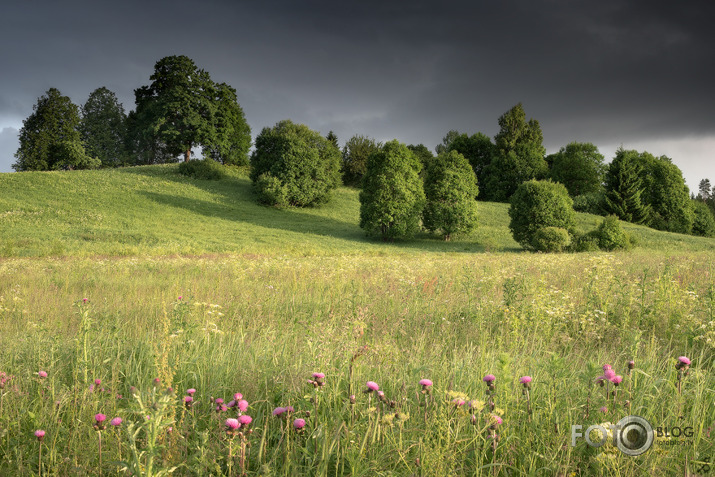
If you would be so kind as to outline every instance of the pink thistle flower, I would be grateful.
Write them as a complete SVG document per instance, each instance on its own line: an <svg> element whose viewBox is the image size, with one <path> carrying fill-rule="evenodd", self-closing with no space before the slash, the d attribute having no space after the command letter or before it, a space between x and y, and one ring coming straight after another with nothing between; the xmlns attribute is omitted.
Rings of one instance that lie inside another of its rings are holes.
<svg viewBox="0 0 715 477"><path fill-rule="evenodd" d="M325 374L320 372L314 372L312 375L313 378L317 380L320 380L325 378Z"/></svg>
<svg viewBox="0 0 715 477"><path fill-rule="evenodd" d="M47 378L48 375L46 371L41 370L38 372L38 376L41 378Z"/></svg>
<svg viewBox="0 0 715 477"><path fill-rule="evenodd" d="M193 402L193 397L191 396L184 396L183 400L185 403L189 403Z"/></svg>
<svg viewBox="0 0 715 477"><path fill-rule="evenodd" d="M599 410L604 413L604 414L608 412L608 410L606 406L602 406Z"/></svg>
<svg viewBox="0 0 715 477"><path fill-rule="evenodd" d="M93 392L95 388L95 386L92 382L92 384L90 384L89 389L90 392Z"/></svg>
<svg viewBox="0 0 715 477"><path fill-rule="evenodd" d="M178 300L181 301L183 298L183 296L178 296Z"/></svg>
<svg viewBox="0 0 715 477"><path fill-rule="evenodd" d="M107 416L101 413L99 413L94 416L97 423L101 423L105 421Z"/></svg>
<svg viewBox="0 0 715 477"><path fill-rule="evenodd" d="M691 360L685 356L681 356L678 358L679 362L683 365L689 365L691 364Z"/></svg>
<svg viewBox="0 0 715 477"><path fill-rule="evenodd" d="M225 405L221 404L220 404L216 406L216 412L225 412L227 411L227 407Z"/></svg>
<svg viewBox="0 0 715 477"><path fill-rule="evenodd" d="M456 406L454 407L459 407L463 406L466 402L462 399L458 398L456 398L452 400L452 403Z"/></svg>
<svg viewBox="0 0 715 477"><path fill-rule="evenodd" d="M300 430L304 428L306 424L306 422L305 420L301 418L296 418L293 423L293 427L298 430Z"/></svg>
<svg viewBox="0 0 715 477"><path fill-rule="evenodd" d="M609 369L605 371L603 376L608 380L611 381L616 377L616 373L611 369Z"/></svg>
<svg viewBox="0 0 715 477"><path fill-rule="evenodd" d="M232 431L238 429L240 426L239 420L234 418L229 418L225 420L225 425L228 429Z"/></svg>
<svg viewBox="0 0 715 477"><path fill-rule="evenodd" d="M248 401L244 400L240 400L237 402L237 406L241 412L245 412L249 406L249 405Z"/></svg>
<svg viewBox="0 0 715 477"><path fill-rule="evenodd" d="M188 395L193 396L193 395L196 391L196 389L192 388L190 388L186 391Z"/></svg>
<svg viewBox="0 0 715 477"><path fill-rule="evenodd" d="M635 368L635 362L634 360L630 360L628 363L628 368L632 370L633 369Z"/></svg>
<svg viewBox="0 0 715 477"><path fill-rule="evenodd" d="M242 399L243 399L243 395L239 392L238 392L233 395L234 399L234 400L238 401Z"/></svg>
<svg viewBox="0 0 715 477"><path fill-rule="evenodd" d="M38 441L42 441L46 433L45 431L40 429L35 431L34 434L38 440Z"/></svg>
<svg viewBox="0 0 715 477"><path fill-rule="evenodd" d="M110 422L111 425L115 427L116 427L120 426L122 422L122 418L120 417L114 417Z"/></svg>
<svg viewBox="0 0 715 477"><path fill-rule="evenodd" d="M495 381L496 377L492 374L487 374L489 375L484 376L483 381L488 384L489 384Z"/></svg>
<svg viewBox="0 0 715 477"><path fill-rule="evenodd" d="M619 385L622 381L623 380L622 376L618 375L615 375L611 380L611 382L615 385Z"/></svg>
<svg viewBox="0 0 715 477"><path fill-rule="evenodd" d="M156 377L157 378L154 378L153 382L154 386L158 386L159 385L161 381L160 378Z"/></svg>
<svg viewBox="0 0 715 477"><path fill-rule="evenodd" d="M608 370L611 370L612 369L611 365L607 364L604 364L602 368L604 372Z"/></svg>
<svg viewBox="0 0 715 477"><path fill-rule="evenodd" d="M216 398L214 402L219 405L224 403L224 400L221 398Z"/></svg>
<svg viewBox="0 0 715 477"><path fill-rule="evenodd" d="M235 400L231 400L227 405L228 408L232 408L236 406L236 404L237 404Z"/></svg>
<svg viewBox="0 0 715 477"><path fill-rule="evenodd" d="M427 379L423 379L419 381L419 384L424 388L429 387L433 385L433 383L431 380Z"/></svg>
<svg viewBox="0 0 715 477"><path fill-rule="evenodd" d="M252 421L252 417L244 414L244 415L239 416L238 419L241 425L244 426L248 426Z"/></svg>
<svg viewBox="0 0 715 477"><path fill-rule="evenodd" d="M494 428L495 427L502 424L503 423L503 419L499 416L494 414L492 415L491 416L491 420L493 424Z"/></svg>
<svg viewBox="0 0 715 477"><path fill-rule="evenodd" d="M83 303L87 303L88 302L88 298L83 298Z"/></svg>
<svg viewBox="0 0 715 477"><path fill-rule="evenodd" d="M287 411L286 408L282 407L278 407L274 409L272 413L273 416L279 417Z"/></svg>
<svg viewBox="0 0 715 477"><path fill-rule="evenodd" d="M519 381L522 384L526 385L532 382L532 377L528 376L522 376Z"/></svg>
<svg viewBox="0 0 715 477"><path fill-rule="evenodd" d="M379 389L379 385L376 383L372 381L368 381L366 384L367 388L367 392L378 391Z"/></svg>
<svg viewBox="0 0 715 477"><path fill-rule="evenodd" d="M294 410L293 406L286 406L286 412L292 413L295 412L295 408Z"/></svg>
<svg viewBox="0 0 715 477"><path fill-rule="evenodd" d="M101 385L101 379L98 378L94 380L94 384L97 386Z"/></svg>

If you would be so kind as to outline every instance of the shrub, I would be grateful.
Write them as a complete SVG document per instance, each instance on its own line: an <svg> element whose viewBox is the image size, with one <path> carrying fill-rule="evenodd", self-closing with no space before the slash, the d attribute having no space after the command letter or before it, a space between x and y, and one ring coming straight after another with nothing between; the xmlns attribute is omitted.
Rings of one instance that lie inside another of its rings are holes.
<svg viewBox="0 0 715 477"><path fill-rule="evenodd" d="M602 250L611 251L619 249L624 250L628 249L632 246L628 236L622 227L618 218L614 215L610 215L603 220L595 231L595 236L597 237L599 246Z"/></svg>
<svg viewBox="0 0 715 477"><path fill-rule="evenodd" d="M264 173L259 176L256 182L256 190L258 197L258 202L266 204L270 204L277 207L284 207L288 206L288 193L286 187L282 185L280 180L268 173Z"/></svg>
<svg viewBox="0 0 715 477"><path fill-rule="evenodd" d="M211 180L220 180L225 176L221 165L212 159L205 158L200 160L192 160L180 163L178 168L178 172L183 175L196 179Z"/></svg>
<svg viewBox="0 0 715 477"><path fill-rule="evenodd" d="M477 226L477 204L475 199L478 193L477 178L471 166L465 157L455 150L439 154L437 158L428 163L424 185L426 200L426 204L423 214L423 222L426 229L433 232L439 231L447 241L454 234L471 232Z"/></svg>
<svg viewBox="0 0 715 477"><path fill-rule="evenodd" d="M280 182L280 188L285 190L285 204L302 207L318 205L329 201L330 193L340 184L340 151L329 141L318 133L301 124L295 124L287 119L278 123L272 128L264 128L256 140L256 148L251 158L251 171L250 176L260 201L272 205L279 205L266 200L272 197L283 197L283 192L277 193L278 189L274 179L258 181L263 174L267 174ZM272 187L270 191L263 191L260 187Z"/></svg>
<svg viewBox="0 0 715 477"><path fill-rule="evenodd" d="M592 252L600 250L599 243L599 239L595 229L585 234L575 237L572 241L570 248L571 251L578 252Z"/></svg>
<svg viewBox="0 0 715 477"><path fill-rule="evenodd" d="M575 211L593 214L596 215L602 215L606 207L605 196L603 192L595 192L579 195L573 198L573 208Z"/></svg>
<svg viewBox="0 0 715 477"><path fill-rule="evenodd" d="M419 229L422 212L425 202L425 196L422 181L419 176L422 164L405 145L394 140L385 144L380 151L374 153L369 156L362 190L359 196L360 204L360 227L364 229L368 235L379 236L384 240L410 237Z"/></svg>
<svg viewBox="0 0 715 477"><path fill-rule="evenodd" d="M534 234L531 245L535 250L549 253L560 252L570 245L571 241L568 231L562 228L556 227L543 227Z"/></svg>
<svg viewBox="0 0 715 477"><path fill-rule="evenodd" d="M509 227L515 240L525 248L533 248L532 242L537 231L545 227L555 227L564 229L570 233L574 233L575 221L575 213L572 207L573 201L568 195L566 188L561 184L548 181L540 181L532 180L523 183L519 186L510 201L511 205L509 210L510 222Z"/></svg>

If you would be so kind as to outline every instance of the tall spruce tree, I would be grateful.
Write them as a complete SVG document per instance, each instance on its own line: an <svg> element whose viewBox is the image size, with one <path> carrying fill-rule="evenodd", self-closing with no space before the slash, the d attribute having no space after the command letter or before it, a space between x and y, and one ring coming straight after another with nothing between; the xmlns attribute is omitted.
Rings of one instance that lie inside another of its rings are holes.
<svg viewBox="0 0 715 477"><path fill-rule="evenodd" d="M607 212L615 215L622 220L633 223L649 225L652 208L644 201L641 176L642 167L637 160L637 153L619 148L614 159L610 164L605 179L606 195L605 199Z"/></svg>
<svg viewBox="0 0 715 477"><path fill-rule="evenodd" d="M67 96L63 96L57 88L50 88L35 104L33 113L24 121L19 136L20 145L15 155L17 161L12 167L17 171L35 171L65 169L74 169L95 168L100 165L98 160L87 155L82 144L78 128L80 122L79 109Z"/></svg>

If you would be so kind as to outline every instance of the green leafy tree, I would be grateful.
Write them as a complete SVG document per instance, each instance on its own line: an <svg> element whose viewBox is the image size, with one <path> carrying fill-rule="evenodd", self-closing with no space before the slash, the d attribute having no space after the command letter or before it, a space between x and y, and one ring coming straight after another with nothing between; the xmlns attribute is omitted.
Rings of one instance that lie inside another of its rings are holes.
<svg viewBox="0 0 715 477"><path fill-rule="evenodd" d="M249 166L249 151L251 144L251 131L241 107L238 103L236 89L224 83L219 83L213 89L215 96L212 100L213 104L213 114L211 118L213 131L210 135L206 136L202 148L203 156L213 159L224 164L238 166Z"/></svg>
<svg viewBox="0 0 715 477"><path fill-rule="evenodd" d="M455 130L450 130L443 139L442 144L438 145L436 149L437 153L452 151L456 151L463 155L469 162L478 178L482 177L485 170L490 163L495 152L495 147L490 138L482 133L476 133L471 136L465 133L460 133Z"/></svg>
<svg viewBox="0 0 715 477"><path fill-rule="evenodd" d="M35 171L65 169L93 168L98 166L98 161L85 153L78 128L80 122L79 109L67 96L63 96L57 88L50 88L35 104L33 113L24 121L19 136L20 145L15 155L17 162L12 165L16 171Z"/></svg>
<svg viewBox="0 0 715 477"><path fill-rule="evenodd" d="M602 191L607 167L604 163L604 156L600 154L597 147L590 143L571 142L550 157L551 166L550 171L550 178L554 181L564 184L572 198L580 195L597 193Z"/></svg>
<svg viewBox="0 0 715 477"><path fill-rule="evenodd" d="M367 168L367 161L370 154L380 150L381 144L370 138L362 135L353 135L345 144L342 153L342 176L344 185L356 186L360 186Z"/></svg>
<svg viewBox="0 0 715 477"><path fill-rule="evenodd" d="M369 156L362 190L359 196L360 204L360 226L368 235L380 237L384 240L410 237L419 230L421 217L425 202L423 183L420 177L421 163L407 147L396 140L391 140Z"/></svg>
<svg viewBox="0 0 715 477"><path fill-rule="evenodd" d="M426 203L423 213L423 225L428 231L441 233L447 242L454 234L469 233L477 227L477 207L476 198L478 194L477 178L471 166L464 156L454 150L440 154L432 161L428 165L425 175L424 184Z"/></svg>
<svg viewBox="0 0 715 477"><path fill-rule="evenodd" d="M688 189L680 169L673 163L671 159L665 156L656 157L646 152L641 152L637 157L642 166L643 196L645 201L652 209L650 226L660 230L687 234L691 233L694 217L693 208Z"/></svg>
<svg viewBox="0 0 715 477"><path fill-rule="evenodd" d="M250 176L260 201L271 205L313 206L329 201L331 191L340 184L340 151L330 142L318 133L301 124L295 124L288 119L278 123L272 128L264 128L256 140L256 147L251 158L251 171Z"/></svg>
<svg viewBox="0 0 715 477"><path fill-rule="evenodd" d="M124 109L114 93L105 87L101 87L92 92L85 103L81 108L82 117L79 127L80 132L87 154L96 157L100 160L103 167L114 167L122 165L127 161L126 144L127 131L126 116Z"/></svg>
<svg viewBox="0 0 715 477"><path fill-rule="evenodd" d="M534 239L539 230L546 227L553 227L563 229L573 234L575 225L575 213L572 207L573 202L563 184L556 183L549 181L541 181L531 180L520 184L511 198L509 211L510 221L509 227L515 240L525 248L530 249L536 249Z"/></svg>
<svg viewBox="0 0 715 477"><path fill-rule="evenodd" d="M335 148L339 149L338 137L332 130L327 134L326 138L329 142L333 144Z"/></svg>
<svg viewBox="0 0 715 477"><path fill-rule="evenodd" d="M706 178L700 181L698 191L699 191L698 198L703 201L709 200L712 196L713 187L712 189L710 180Z"/></svg>
<svg viewBox="0 0 715 477"><path fill-rule="evenodd" d="M693 203L694 219L692 229L692 234L707 237L715 237L715 216L710 208L701 200L694 200Z"/></svg>
<svg viewBox="0 0 715 477"><path fill-rule="evenodd" d="M643 189L641 176L642 166L638 160L636 151L629 151L619 148L614 159L609 165L605 179L606 196L605 197L606 211L622 220L633 223L648 225L652 210L643 197Z"/></svg>
<svg viewBox="0 0 715 477"><path fill-rule="evenodd" d="M141 129L142 141L137 141L142 145L157 144L173 157L183 154L185 162L191 159L192 147L216 143L215 116L218 105L216 99L219 95L217 88L206 71L197 68L193 61L185 56L171 56L160 59L155 65L151 85L141 87L135 90L136 106L136 120L133 125Z"/></svg>
<svg viewBox="0 0 715 477"><path fill-rule="evenodd" d="M500 117L498 121L501 130L495 135L494 154L489 166L485 168L485 177L482 181L485 200L500 201L505 201L509 199L519 185L527 180L544 178L548 171L547 163L544 158L543 135L538 121L531 119L527 122L523 106L519 103Z"/></svg>

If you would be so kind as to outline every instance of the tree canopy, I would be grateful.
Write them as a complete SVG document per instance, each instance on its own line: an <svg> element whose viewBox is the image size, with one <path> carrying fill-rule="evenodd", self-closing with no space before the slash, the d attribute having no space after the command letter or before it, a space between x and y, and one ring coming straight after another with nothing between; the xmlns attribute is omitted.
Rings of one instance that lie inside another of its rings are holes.
<svg viewBox="0 0 715 477"><path fill-rule="evenodd" d="M575 226L575 213L572 207L573 202L563 184L556 183L549 181L541 181L531 180L520 184L511 198L509 211L510 221L509 227L515 240L527 249L538 249L534 241L537 233L540 229L548 227L563 229L571 233Z"/></svg>
<svg viewBox="0 0 715 477"><path fill-rule="evenodd" d="M345 143L342 153L342 176L344 185L360 186L366 171L368 158L372 153L378 151L382 145L373 139L362 135L354 135Z"/></svg>
<svg viewBox="0 0 715 477"><path fill-rule="evenodd" d="M273 128L264 128L256 140L256 147L252 155L250 177L261 202L271 205L313 206L329 201L330 193L340 184L340 151L329 141L318 133L301 124L296 124L288 120L278 122Z"/></svg>
<svg viewBox="0 0 715 477"><path fill-rule="evenodd" d="M121 165L127 161L126 146L126 115L123 107L114 93L105 87L101 87L94 90L81 108L82 115L79 129L87 154L96 157L100 160L103 167L113 167Z"/></svg>
<svg viewBox="0 0 715 477"><path fill-rule="evenodd" d="M436 147L436 153L440 153L454 150L463 155L468 161L476 174L478 179L483 178L483 174L485 170L490 163L495 152L495 147L490 138L482 133L476 133L471 136L465 133L460 133L455 130L450 130L443 139L443 143Z"/></svg>
<svg viewBox="0 0 715 477"><path fill-rule="evenodd" d="M597 147L590 143L571 142L549 158L551 163L550 176L553 181L564 184L572 198L580 195L594 193L602 191L607 167L604 163L604 156L600 154Z"/></svg>
<svg viewBox="0 0 715 477"><path fill-rule="evenodd" d="M94 168L99 166L99 161L87 155L82 144L78 128L80 122L79 109L67 96L63 96L57 88L50 88L45 94L39 98L33 109L33 113L24 121L19 136L20 146L15 154L16 162L12 167L17 171L36 171L73 168L73 169Z"/></svg>

